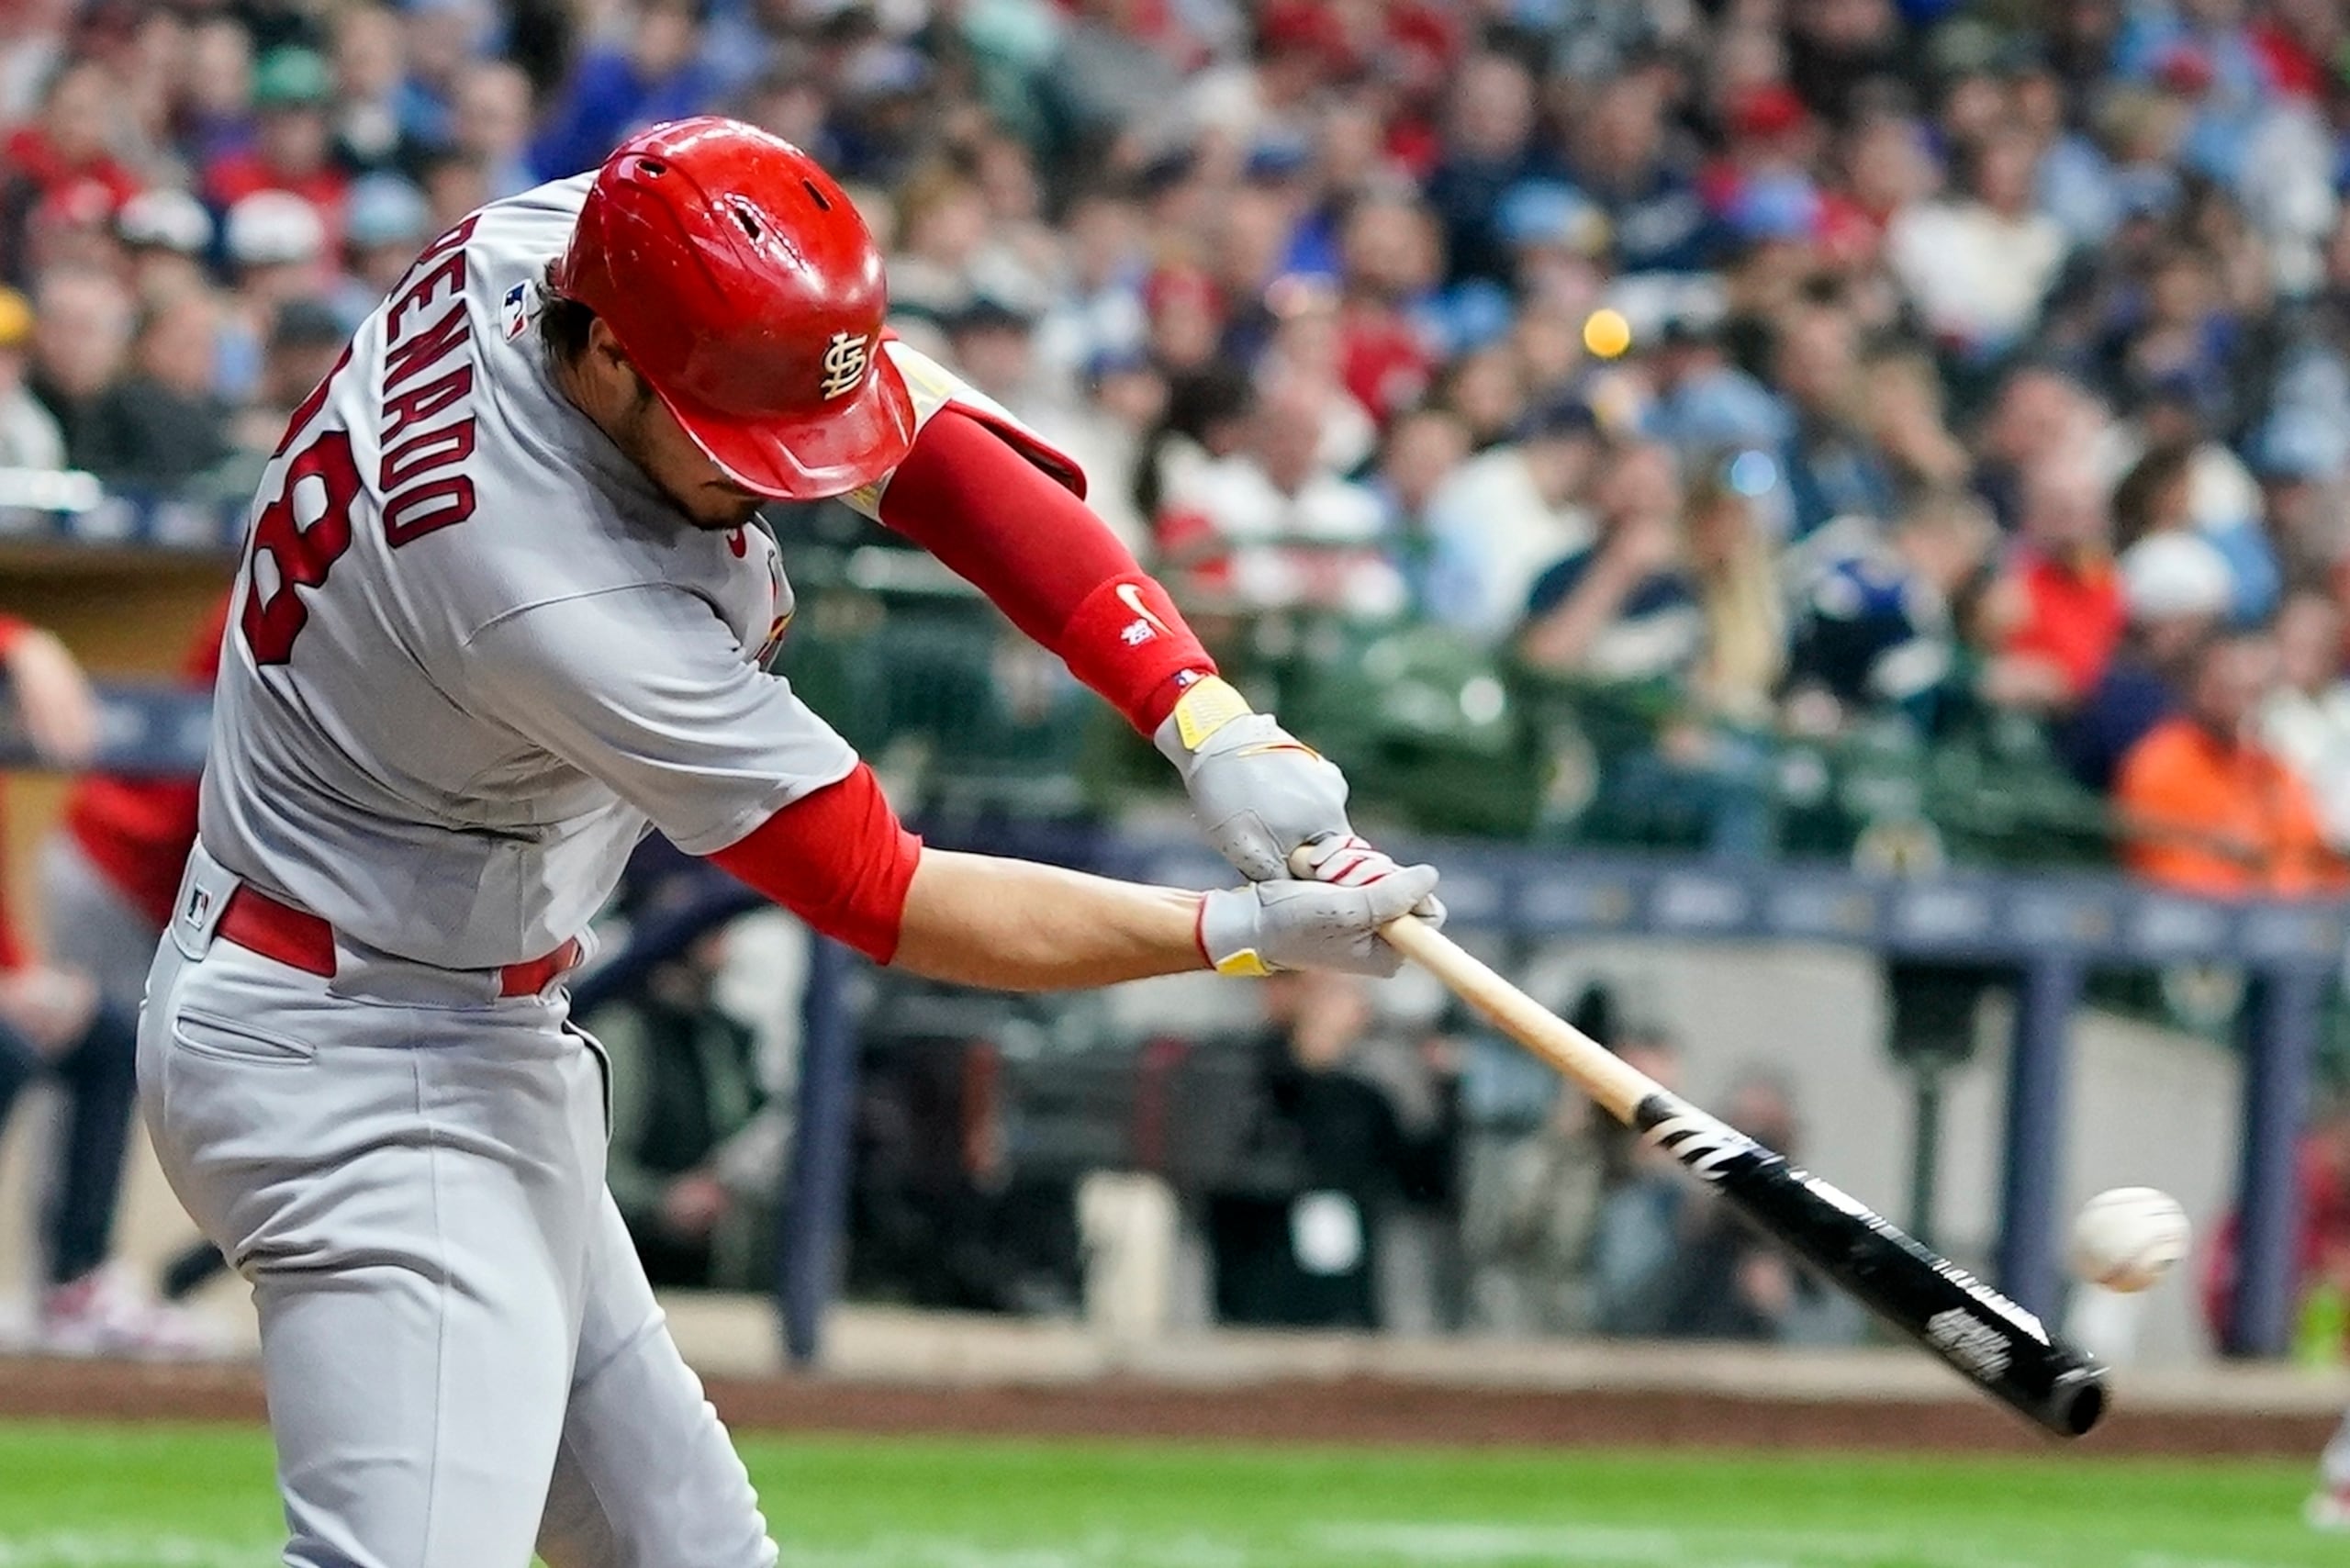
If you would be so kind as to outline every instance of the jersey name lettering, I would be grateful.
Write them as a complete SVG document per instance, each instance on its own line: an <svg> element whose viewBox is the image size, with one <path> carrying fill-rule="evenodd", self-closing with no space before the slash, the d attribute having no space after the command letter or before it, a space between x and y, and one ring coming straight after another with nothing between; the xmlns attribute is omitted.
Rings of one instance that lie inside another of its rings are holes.
<svg viewBox="0 0 2350 1568"><path fill-rule="evenodd" d="M385 318L386 353L380 397L386 420L377 477L386 538L394 549L471 517L476 501L473 481L456 470L476 452L476 431L468 399L474 387L470 323L465 307L466 257L463 246L474 225L470 219L421 254ZM453 409L456 417L420 430L426 420ZM426 320L424 312L442 300L446 308ZM431 375L454 355L460 363Z"/></svg>

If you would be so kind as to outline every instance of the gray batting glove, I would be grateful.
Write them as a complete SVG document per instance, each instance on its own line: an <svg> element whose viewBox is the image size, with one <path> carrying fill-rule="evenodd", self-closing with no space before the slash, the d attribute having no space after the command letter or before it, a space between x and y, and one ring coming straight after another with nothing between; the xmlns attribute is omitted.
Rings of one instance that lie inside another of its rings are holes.
<svg viewBox="0 0 2350 1568"><path fill-rule="evenodd" d="M1285 731L1271 716L1250 711L1229 686L1218 679L1197 683L1154 734L1154 743L1176 767L1192 801L1195 815L1211 845L1243 875L1258 882L1287 877L1289 855L1312 839L1351 833L1346 812L1348 786L1341 770Z"/></svg>
<svg viewBox="0 0 2350 1568"><path fill-rule="evenodd" d="M1395 974L1403 957L1378 935L1379 929L1428 896L1438 879L1433 867L1401 868L1368 885L1350 887L1315 881L1268 881L1205 894L1199 916L1199 939L1205 957L1217 972L1232 976L1258 976L1282 969L1322 969L1382 978Z"/></svg>
<svg viewBox="0 0 2350 1568"><path fill-rule="evenodd" d="M1355 835L1346 815L1348 784L1341 770L1285 731L1270 715L1254 712L1236 689L1217 677L1194 683L1155 733L1154 743L1178 769L1205 836L1219 854L1252 881L1275 880L1295 875L1292 857L1309 846L1315 878L1326 881L1360 884L1395 869L1394 862ZM1431 892L1414 913L1440 924L1444 908ZM1337 845L1358 853L1337 853Z"/></svg>

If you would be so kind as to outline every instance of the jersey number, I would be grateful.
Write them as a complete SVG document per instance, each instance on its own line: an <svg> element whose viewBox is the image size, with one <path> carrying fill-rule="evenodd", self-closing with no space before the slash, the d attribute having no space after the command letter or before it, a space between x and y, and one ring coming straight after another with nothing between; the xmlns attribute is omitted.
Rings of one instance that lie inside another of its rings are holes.
<svg viewBox="0 0 2350 1568"><path fill-rule="evenodd" d="M279 495L260 514L253 526L249 587L241 619L242 633L257 665L286 664L310 611L297 589L319 588L353 540L350 512L363 485L346 431L324 431L288 465ZM269 555L277 581L265 594L262 588L261 556Z"/></svg>

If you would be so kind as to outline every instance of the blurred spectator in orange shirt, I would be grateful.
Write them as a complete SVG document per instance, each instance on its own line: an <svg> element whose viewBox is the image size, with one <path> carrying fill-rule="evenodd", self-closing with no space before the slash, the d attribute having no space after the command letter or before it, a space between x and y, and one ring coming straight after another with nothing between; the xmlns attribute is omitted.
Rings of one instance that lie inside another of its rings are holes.
<svg viewBox="0 0 2350 1568"><path fill-rule="evenodd" d="M2123 759L2113 799L2125 816L2126 859L2138 874L2182 890L2211 896L2313 895L2350 889L2350 868L2326 846L2310 790L2289 767L2256 739L2256 718L2277 677L2275 642L2265 633L2221 633L2208 640L2188 659L2184 711L2150 731Z"/></svg>

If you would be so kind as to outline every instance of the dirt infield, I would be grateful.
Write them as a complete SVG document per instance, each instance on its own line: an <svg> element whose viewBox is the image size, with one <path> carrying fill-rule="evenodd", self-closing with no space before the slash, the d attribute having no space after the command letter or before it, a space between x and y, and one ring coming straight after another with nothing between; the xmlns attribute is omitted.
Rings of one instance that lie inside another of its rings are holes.
<svg viewBox="0 0 2350 1568"><path fill-rule="evenodd" d="M737 1429L841 1433L1152 1438L1382 1444L1707 1447L2032 1451L2055 1445L2004 1411L1964 1396L1944 1401L1825 1401L1679 1390L1494 1390L1357 1377L1197 1388L1116 1376L1088 1383L921 1387L814 1377L711 1380L711 1396ZM88 1420L258 1421L264 1410L257 1372L248 1365L195 1367L0 1358L0 1417ZM2334 1417L2314 1413L2127 1408L2126 1404L2075 1452L2307 1457L2324 1442Z"/></svg>

